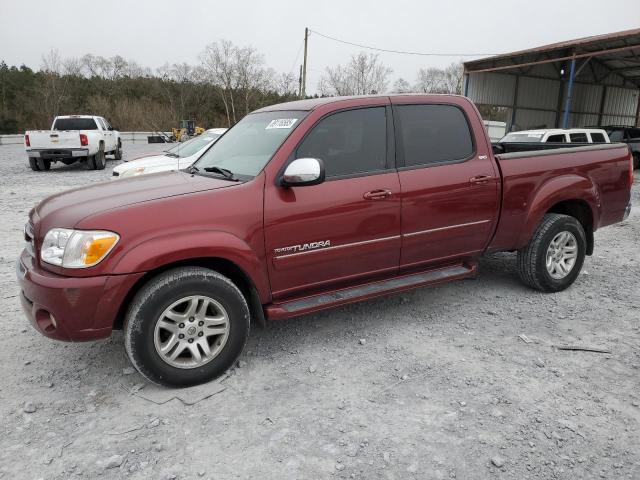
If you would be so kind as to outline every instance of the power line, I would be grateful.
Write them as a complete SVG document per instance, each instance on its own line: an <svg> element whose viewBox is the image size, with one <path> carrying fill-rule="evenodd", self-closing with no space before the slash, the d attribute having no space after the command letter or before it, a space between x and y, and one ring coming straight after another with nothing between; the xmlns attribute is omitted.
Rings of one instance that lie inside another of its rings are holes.
<svg viewBox="0 0 640 480"><path fill-rule="evenodd" d="M311 29L309 31L328 39L341 43L366 49L389 53L409 55L420 56L427 56L448 57L455 56L459 57L484 56L499 55L495 53L430 53L406 51L386 49L379 48L356 43L347 41L330 36Z"/></svg>

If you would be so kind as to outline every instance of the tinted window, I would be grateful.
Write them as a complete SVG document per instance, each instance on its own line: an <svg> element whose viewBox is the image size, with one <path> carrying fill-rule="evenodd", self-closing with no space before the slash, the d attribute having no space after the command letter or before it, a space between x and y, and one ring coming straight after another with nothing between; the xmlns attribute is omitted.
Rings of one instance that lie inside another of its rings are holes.
<svg viewBox="0 0 640 480"><path fill-rule="evenodd" d="M602 142L602 143L606 142L604 135L601 133L595 133L593 132L589 135L591 135L592 142L596 143L598 142Z"/></svg>
<svg viewBox="0 0 640 480"><path fill-rule="evenodd" d="M55 121L53 129L61 131L68 130L97 130L98 128L94 119L90 118L60 118Z"/></svg>
<svg viewBox="0 0 640 480"><path fill-rule="evenodd" d="M558 134L554 135L550 135L545 142L550 143L565 143L566 139L564 134Z"/></svg>
<svg viewBox="0 0 640 480"><path fill-rule="evenodd" d="M570 140L572 143L588 143L587 133L571 133L569 134Z"/></svg>
<svg viewBox="0 0 640 480"><path fill-rule="evenodd" d="M399 149L404 155L405 166L424 165L461 160L469 157L473 152L473 144L470 130L466 118L459 108L449 105L403 105L396 108L400 128L399 143Z"/></svg>
<svg viewBox="0 0 640 480"><path fill-rule="evenodd" d="M633 139L635 139L640 138L640 129L632 128L633 129L628 129L627 133L627 137Z"/></svg>
<svg viewBox="0 0 640 480"><path fill-rule="evenodd" d="M384 107L374 107L340 112L326 117L315 126L299 146L296 153L296 158L303 158L308 157L321 159L325 165L326 176L328 177L384 170L386 166L386 115Z"/></svg>
<svg viewBox="0 0 640 480"><path fill-rule="evenodd" d="M618 142L622 141L624 136L624 132L621 130L614 130L609 133L610 140L613 142Z"/></svg>

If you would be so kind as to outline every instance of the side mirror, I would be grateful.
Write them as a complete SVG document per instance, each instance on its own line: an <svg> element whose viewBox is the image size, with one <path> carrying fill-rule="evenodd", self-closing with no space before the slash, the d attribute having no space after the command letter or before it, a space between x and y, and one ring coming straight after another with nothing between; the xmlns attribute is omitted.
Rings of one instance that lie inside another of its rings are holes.
<svg viewBox="0 0 640 480"><path fill-rule="evenodd" d="M313 158L301 158L295 160L288 165L283 175L282 182L282 186L307 186L321 184L325 179L325 170L322 160Z"/></svg>

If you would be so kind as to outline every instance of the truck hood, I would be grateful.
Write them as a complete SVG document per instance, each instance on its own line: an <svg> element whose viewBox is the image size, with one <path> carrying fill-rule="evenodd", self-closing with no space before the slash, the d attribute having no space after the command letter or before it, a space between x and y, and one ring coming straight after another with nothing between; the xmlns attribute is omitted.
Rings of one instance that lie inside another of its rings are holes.
<svg viewBox="0 0 640 480"><path fill-rule="evenodd" d="M168 197L234 186L238 183L216 178L191 175L186 173L173 171L132 177L112 182L101 183L75 189L51 196L43 200L35 209L35 214L42 223L42 227L47 229L57 227L72 228L85 217L109 210L125 206Z"/></svg>
<svg viewBox="0 0 640 480"><path fill-rule="evenodd" d="M122 177L123 173L130 170L141 169L149 170L140 172L141 173L152 173L162 171L166 171L182 169L186 168L192 164L197 158L197 154L181 158L164 155L159 155L142 158L123 163L114 167L113 171L118 173Z"/></svg>

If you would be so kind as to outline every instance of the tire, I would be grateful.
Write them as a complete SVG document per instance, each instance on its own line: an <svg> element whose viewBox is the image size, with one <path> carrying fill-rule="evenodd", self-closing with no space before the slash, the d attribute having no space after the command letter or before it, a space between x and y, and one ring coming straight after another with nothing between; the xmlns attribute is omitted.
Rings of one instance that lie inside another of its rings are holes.
<svg viewBox="0 0 640 480"><path fill-rule="evenodd" d="M97 153L93 156L89 156L87 162L90 169L97 170L103 170L106 165L106 158L104 150L104 145L101 144Z"/></svg>
<svg viewBox="0 0 640 480"><path fill-rule="evenodd" d="M114 159L117 160L121 160L122 158L122 145L121 140L118 140L118 144L116 149L114 152Z"/></svg>
<svg viewBox="0 0 640 480"><path fill-rule="evenodd" d="M578 276L583 265L587 246L586 235L582 226L574 217L553 213L546 214L534 234L529 244L524 248L518 251L517 257L519 274L520 278L525 285L544 292L556 292L564 290L572 284ZM556 241L561 248L551 247L552 241Z"/></svg>
<svg viewBox="0 0 640 480"><path fill-rule="evenodd" d="M40 168L38 164L38 159L31 157L28 158L30 168L34 171L40 171Z"/></svg>
<svg viewBox="0 0 640 480"><path fill-rule="evenodd" d="M128 357L137 370L151 382L168 387L185 387L208 382L218 377L231 367L240 355L248 339L250 324L250 313L245 297L231 280L212 270L198 267L181 267L163 273L149 281L134 297L126 313L124 329L125 347ZM208 360L203 341L208 345L209 355ZM203 334L214 330L215 334L207 336ZM197 359L192 349L197 352Z"/></svg>
<svg viewBox="0 0 640 480"><path fill-rule="evenodd" d="M37 159L38 166L40 171L46 171L50 170L51 166L51 160L39 158L40 159Z"/></svg>
<svg viewBox="0 0 640 480"><path fill-rule="evenodd" d="M633 156L633 166L634 170L639 169L640 167L640 153L634 153Z"/></svg>

